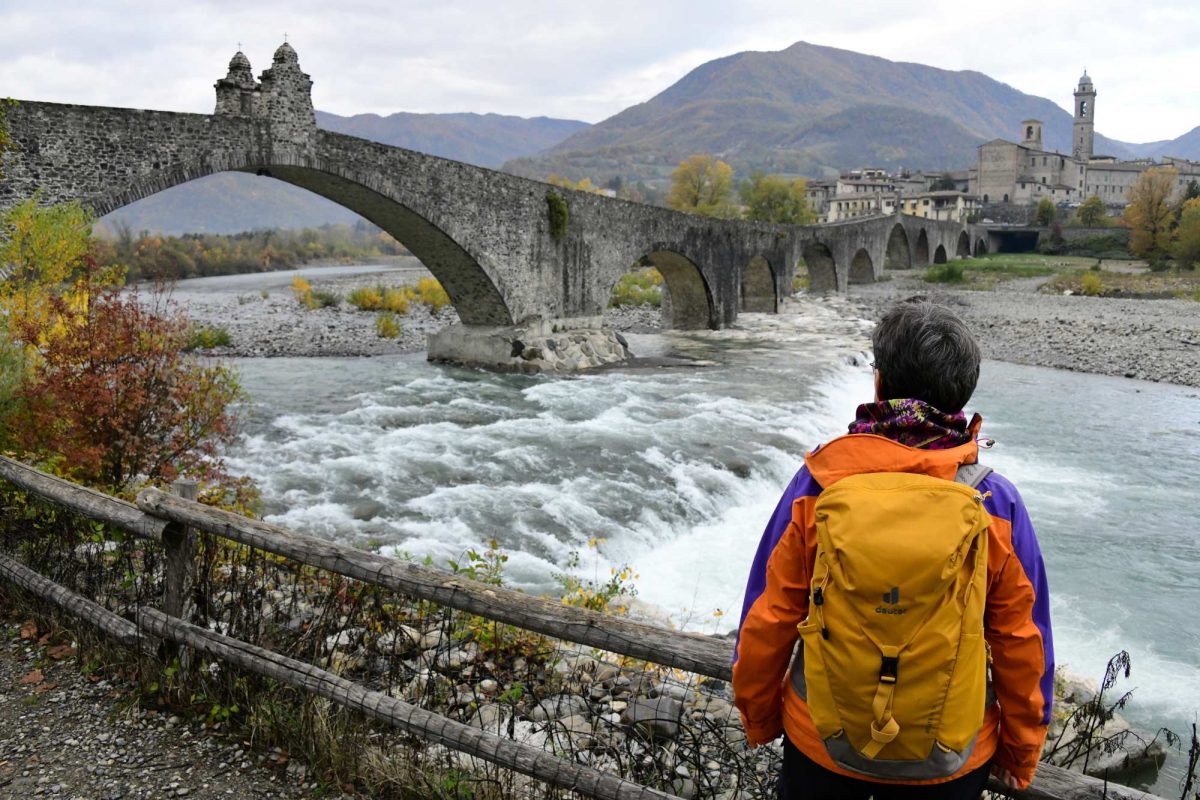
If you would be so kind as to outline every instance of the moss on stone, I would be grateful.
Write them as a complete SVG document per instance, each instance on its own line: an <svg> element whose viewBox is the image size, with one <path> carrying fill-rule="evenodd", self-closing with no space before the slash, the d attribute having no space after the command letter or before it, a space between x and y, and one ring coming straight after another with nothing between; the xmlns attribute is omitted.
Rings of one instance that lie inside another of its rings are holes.
<svg viewBox="0 0 1200 800"><path fill-rule="evenodd" d="M569 209L566 200L560 195L553 191L549 191L546 196L551 236L556 240L560 240L566 236L569 219Z"/></svg>

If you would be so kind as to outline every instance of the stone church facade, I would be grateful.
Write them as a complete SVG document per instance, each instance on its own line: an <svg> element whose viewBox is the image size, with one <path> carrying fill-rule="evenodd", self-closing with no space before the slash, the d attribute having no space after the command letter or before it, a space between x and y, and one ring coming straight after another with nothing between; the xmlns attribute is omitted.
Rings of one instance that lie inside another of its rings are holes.
<svg viewBox="0 0 1200 800"><path fill-rule="evenodd" d="M1155 166L1170 166L1178 171L1177 190L1181 192L1190 180L1200 180L1200 163L1166 156L1160 164L1150 159L1122 161L1114 157L1094 154L1094 125L1096 89L1085 71L1075 91L1075 109L1072 154L1044 150L1042 143L1042 121L1034 119L1022 120L1020 143L997 138L979 146L976 166L970 173L970 193L978 196L983 205L1010 203L1020 205L1034 204L1047 197L1057 204L1076 204L1096 194L1109 206L1118 207L1126 205L1128 191L1143 171Z"/></svg>

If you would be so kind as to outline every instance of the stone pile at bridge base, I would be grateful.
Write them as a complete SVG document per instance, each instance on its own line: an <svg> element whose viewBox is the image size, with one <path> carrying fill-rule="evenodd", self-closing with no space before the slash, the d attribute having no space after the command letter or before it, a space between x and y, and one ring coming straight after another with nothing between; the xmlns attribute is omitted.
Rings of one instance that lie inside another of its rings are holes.
<svg viewBox="0 0 1200 800"><path fill-rule="evenodd" d="M487 326L453 325L428 335L428 361L451 363L513 372L532 373L544 372L571 373L625 361L633 356L620 333L601 328L599 318L586 320L535 321L515 326Z"/></svg>

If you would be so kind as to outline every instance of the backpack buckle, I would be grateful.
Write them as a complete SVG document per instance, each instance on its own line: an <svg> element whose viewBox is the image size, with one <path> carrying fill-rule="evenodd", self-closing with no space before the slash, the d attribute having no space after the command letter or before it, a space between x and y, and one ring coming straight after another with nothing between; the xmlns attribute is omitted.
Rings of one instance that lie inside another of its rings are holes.
<svg viewBox="0 0 1200 800"><path fill-rule="evenodd" d="M893 684L897 682L898 672L898 657L894 657L882 656L879 678L881 683L886 683Z"/></svg>

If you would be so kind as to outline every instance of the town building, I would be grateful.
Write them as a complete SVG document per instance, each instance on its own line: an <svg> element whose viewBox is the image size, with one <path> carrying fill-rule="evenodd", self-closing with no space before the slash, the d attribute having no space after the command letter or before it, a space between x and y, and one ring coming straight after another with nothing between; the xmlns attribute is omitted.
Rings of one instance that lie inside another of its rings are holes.
<svg viewBox="0 0 1200 800"><path fill-rule="evenodd" d="M810 181L807 194L810 205L823 222L837 222L864 216L889 215L899 211L927 218L949 221L964 222L978 210L978 200L964 191L943 189L932 192L931 187L953 181L955 186L965 189L968 177L966 173L911 173L904 171L894 175L880 168L864 168L846 173L834 181Z"/></svg>
<svg viewBox="0 0 1200 800"><path fill-rule="evenodd" d="M1071 155L1045 150L1042 141L1042 122L1033 118L1021 121L1021 143L996 138L979 146L976 167L970 172L969 191L980 198L983 205L1005 204L1030 205L1048 197L1056 204L1076 204L1094 195L1100 197L1108 206L1121 207L1127 204L1128 191L1144 170L1161 165L1150 159L1122 161L1112 156L1094 154L1094 128L1096 91L1092 80L1085 71L1075 91L1075 112ZM1176 169L1178 190L1182 191L1190 180L1200 180L1200 163L1183 159L1163 158L1162 164Z"/></svg>

